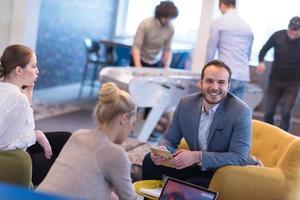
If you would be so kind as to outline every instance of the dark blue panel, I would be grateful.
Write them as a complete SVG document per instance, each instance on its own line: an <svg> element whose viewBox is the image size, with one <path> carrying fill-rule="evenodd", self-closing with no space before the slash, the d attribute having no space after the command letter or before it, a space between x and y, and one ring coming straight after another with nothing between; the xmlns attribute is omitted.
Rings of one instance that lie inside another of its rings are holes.
<svg viewBox="0 0 300 200"><path fill-rule="evenodd" d="M131 47L121 46L116 46L116 58L115 65L118 66L129 66L130 62L130 58L131 54L130 56Z"/></svg>

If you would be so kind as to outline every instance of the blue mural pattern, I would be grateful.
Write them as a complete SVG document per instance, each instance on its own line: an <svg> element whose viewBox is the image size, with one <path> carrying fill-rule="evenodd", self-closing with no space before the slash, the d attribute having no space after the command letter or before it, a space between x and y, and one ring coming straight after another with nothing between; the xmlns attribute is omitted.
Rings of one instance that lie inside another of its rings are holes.
<svg viewBox="0 0 300 200"><path fill-rule="evenodd" d="M85 49L83 43L84 38L89 37L95 40L99 40L112 37L114 32L118 0L91 0L87 1L77 0L64 1L60 0L41 1L41 3L37 47L36 53L37 53L40 75L36 87L37 89L50 87L78 82L80 82L83 68L85 61Z"/></svg>

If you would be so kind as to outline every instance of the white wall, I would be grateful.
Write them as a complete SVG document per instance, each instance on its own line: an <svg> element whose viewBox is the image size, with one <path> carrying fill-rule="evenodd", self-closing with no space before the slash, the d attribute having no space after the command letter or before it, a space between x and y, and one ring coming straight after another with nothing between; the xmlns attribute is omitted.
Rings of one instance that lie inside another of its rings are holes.
<svg viewBox="0 0 300 200"><path fill-rule="evenodd" d="M218 0L203 0L202 6L201 17L199 25L197 38L195 47L194 47L192 59L192 65L191 70L194 72L201 72L202 68L205 63L206 49L207 42L209 37L209 34L210 24L213 17L213 13L215 4Z"/></svg>
<svg viewBox="0 0 300 200"><path fill-rule="evenodd" d="M36 45L38 28L39 19L40 5L41 1L39 0L14 0L13 3L12 17L11 24L11 29L9 41L9 44L18 43L26 45L34 49L35 49Z"/></svg>
<svg viewBox="0 0 300 200"><path fill-rule="evenodd" d="M0 15L0 52L2 52L4 48L8 45L18 43L23 44L35 49L36 45L39 19L40 5L41 0L1 0L0 3L1 10Z"/></svg>
<svg viewBox="0 0 300 200"><path fill-rule="evenodd" d="M13 1L11 0L1 0L0 3L1 10L0 15L0 52L2 52L2 51L9 42L10 32L11 26Z"/></svg>

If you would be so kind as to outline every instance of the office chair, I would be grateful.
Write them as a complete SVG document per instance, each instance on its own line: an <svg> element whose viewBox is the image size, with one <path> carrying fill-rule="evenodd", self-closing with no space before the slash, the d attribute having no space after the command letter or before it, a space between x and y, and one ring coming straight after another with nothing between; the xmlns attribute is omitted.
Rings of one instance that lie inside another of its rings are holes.
<svg viewBox="0 0 300 200"><path fill-rule="evenodd" d="M102 56L100 49L100 43L92 40L93 39L87 38L85 38L84 43L84 44L86 51L86 60L83 71L81 83L79 93L79 98L81 98L82 93L84 85L85 85L88 69L91 63L92 69L92 75L90 84L91 88L90 92L90 96L92 96L93 93L94 83L97 77L98 71L102 68L108 65L106 55L104 56Z"/></svg>

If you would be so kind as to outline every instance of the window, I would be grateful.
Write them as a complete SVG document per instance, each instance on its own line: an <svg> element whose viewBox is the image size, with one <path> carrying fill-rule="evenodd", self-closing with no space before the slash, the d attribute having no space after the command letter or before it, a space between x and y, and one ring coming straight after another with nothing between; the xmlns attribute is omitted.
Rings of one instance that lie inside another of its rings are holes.
<svg viewBox="0 0 300 200"><path fill-rule="evenodd" d="M159 4L161 0L122 0L119 5L120 5L119 12L126 13L128 14L122 14L117 23L117 26L123 27L125 28L117 28L116 36L130 37L134 36L139 23L146 18L154 15L155 6ZM173 22L175 29L175 34L174 39L178 42L193 42L196 40L197 32L199 24L202 4L202 0L173 0L179 11L179 15Z"/></svg>

